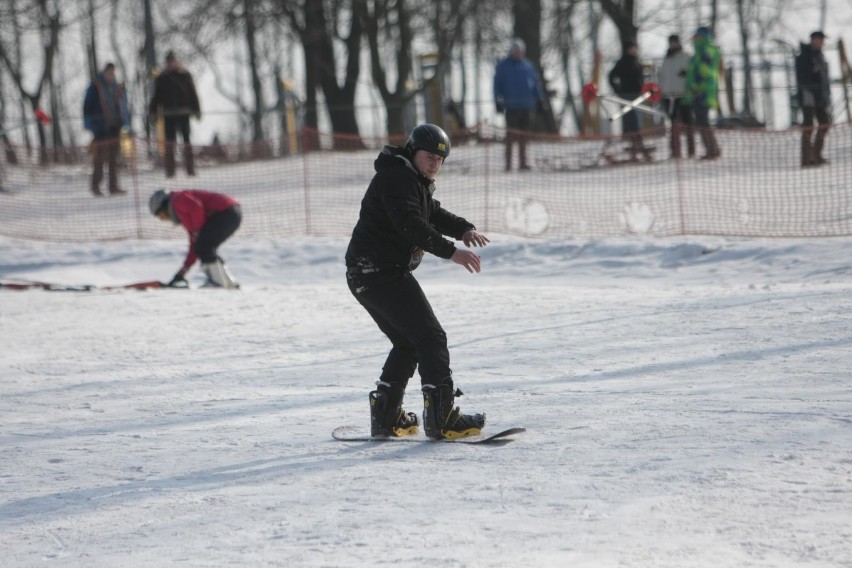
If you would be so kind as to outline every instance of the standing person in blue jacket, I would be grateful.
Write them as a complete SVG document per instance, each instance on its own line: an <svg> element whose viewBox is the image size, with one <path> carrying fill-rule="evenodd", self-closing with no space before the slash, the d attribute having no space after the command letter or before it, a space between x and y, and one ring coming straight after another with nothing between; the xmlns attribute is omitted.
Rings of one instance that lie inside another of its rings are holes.
<svg viewBox="0 0 852 568"><path fill-rule="evenodd" d="M506 132L505 171L512 171L512 145L517 141L519 148L519 170L524 171L530 169L527 159L526 148L529 135L526 133L532 130L534 112L544 104L544 94L539 75L532 63L524 57L526 44L520 38L514 38L511 44L509 56L498 63L494 77L493 87L496 109L500 113L505 112L507 133Z"/></svg>
<svg viewBox="0 0 852 568"><path fill-rule="evenodd" d="M130 119L125 89L123 84L117 82L114 63L108 63L89 86L85 94L83 111L84 127L93 133L94 139L92 144L93 170L91 181L91 191L96 196L101 196L100 185L103 178L103 165L107 162L109 174L108 188L111 195L124 194L118 185L118 158L121 129L130 126Z"/></svg>

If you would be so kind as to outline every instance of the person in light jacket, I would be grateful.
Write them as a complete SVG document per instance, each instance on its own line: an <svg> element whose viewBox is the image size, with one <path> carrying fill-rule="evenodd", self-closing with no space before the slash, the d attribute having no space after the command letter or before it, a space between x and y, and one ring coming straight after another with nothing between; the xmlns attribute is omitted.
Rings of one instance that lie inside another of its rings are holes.
<svg viewBox="0 0 852 568"><path fill-rule="evenodd" d="M671 122L671 157L678 160L682 157L680 136L685 134L687 143L687 154L691 159L695 154L695 141L691 107L683 102L686 73L691 57L684 51L678 35L671 35L668 39L669 46L659 73L660 85L663 97L662 102L665 112L669 115Z"/></svg>

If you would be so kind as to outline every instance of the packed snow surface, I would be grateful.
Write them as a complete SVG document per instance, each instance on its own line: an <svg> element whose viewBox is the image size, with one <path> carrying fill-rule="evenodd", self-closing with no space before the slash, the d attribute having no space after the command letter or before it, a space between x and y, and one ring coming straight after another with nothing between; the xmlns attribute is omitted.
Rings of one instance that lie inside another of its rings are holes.
<svg viewBox="0 0 852 568"><path fill-rule="evenodd" d="M0 566L318 566L611 567L852 566L852 239L778 240L669 239L531 240L493 235L479 275L446 261L428 257L416 274L447 332L462 410L488 413L486 432L521 425L528 431L501 448L438 443L340 443L330 438L335 425L369 425L367 397L390 345L346 289L342 266L345 238L251 239L237 235L219 250L243 286L239 291L199 289L201 278L194 269L189 290L61 292L0 290ZM103 286L170 277L181 264L184 241L132 241L65 245L0 238L0 278ZM408 388L407 409L421 412L417 375Z"/></svg>

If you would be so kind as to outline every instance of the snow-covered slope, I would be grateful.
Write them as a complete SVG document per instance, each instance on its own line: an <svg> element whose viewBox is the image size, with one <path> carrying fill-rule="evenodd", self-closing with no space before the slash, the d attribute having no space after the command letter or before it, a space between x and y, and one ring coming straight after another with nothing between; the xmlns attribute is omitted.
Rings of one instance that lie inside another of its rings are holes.
<svg viewBox="0 0 852 568"><path fill-rule="evenodd" d="M367 397L389 345L344 286L342 262L346 239L231 240L220 250L244 288L235 292L197 289L74 293L0 290L0 566L586 566L591 567L852 566L852 393L852 266L849 239L756 241L695 238L674 240L535 241L493 235L493 245L483 250L483 272L475 276L450 263L429 257L416 273L448 333L455 375L465 392L461 409L488 413L487 431L520 424L529 430L510 445L494 448L440 444L342 444L329 437L334 425L368 423ZM182 241L157 241L61 245L0 238L0 276L62 283L108 285L170 277L182 262ZM416 375L408 390L407 407L421 412Z"/></svg>

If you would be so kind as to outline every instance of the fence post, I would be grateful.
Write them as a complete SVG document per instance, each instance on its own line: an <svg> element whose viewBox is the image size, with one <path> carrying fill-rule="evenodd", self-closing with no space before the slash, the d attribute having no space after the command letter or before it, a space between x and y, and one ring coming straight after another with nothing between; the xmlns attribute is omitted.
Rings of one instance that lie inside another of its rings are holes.
<svg viewBox="0 0 852 568"><path fill-rule="evenodd" d="M486 137L485 142L485 153L484 164L485 172L483 177L484 189L484 193L483 198L484 200L483 231L490 231L489 208L490 167L490 141Z"/></svg>
<svg viewBox="0 0 852 568"><path fill-rule="evenodd" d="M135 135L129 133L131 143L130 164L130 168L132 180L134 198L136 206L137 239L140 240L144 239L143 232L142 209L144 204L140 195L138 169L138 164L136 146L136 140Z"/></svg>
<svg viewBox="0 0 852 568"><path fill-rule="evenodd" d="M306 235L311 235L311 221L310 198L309 183L308 160L308 155L310 150L309 141L307 139L308 133L308 128L303 128L302 131L303 179L304 187L305 215L305 225Z"/></svg>

